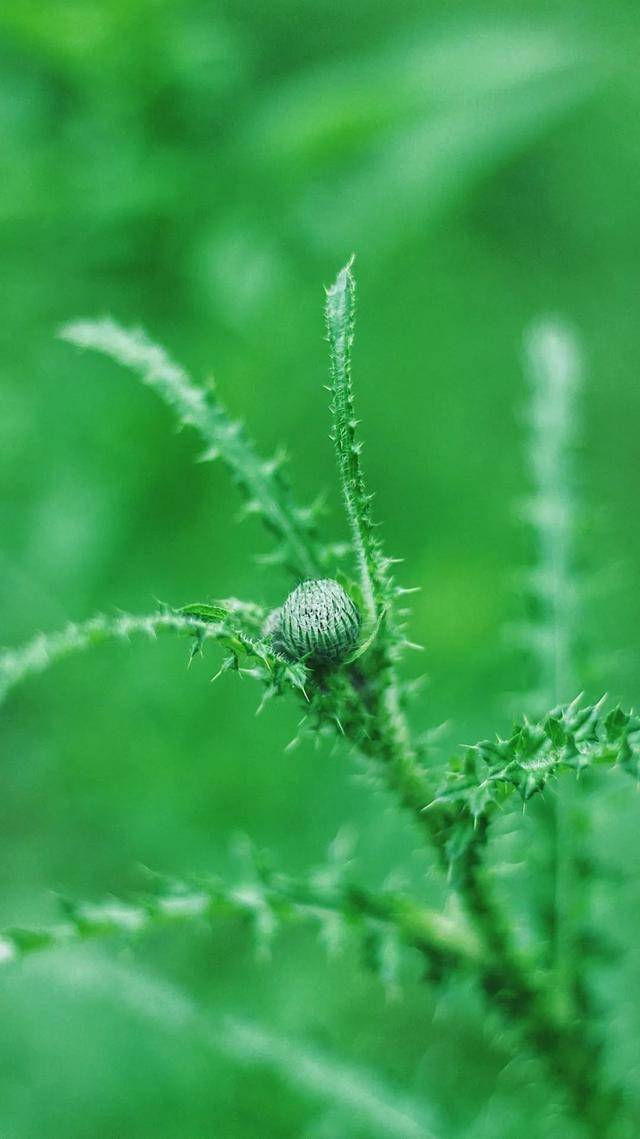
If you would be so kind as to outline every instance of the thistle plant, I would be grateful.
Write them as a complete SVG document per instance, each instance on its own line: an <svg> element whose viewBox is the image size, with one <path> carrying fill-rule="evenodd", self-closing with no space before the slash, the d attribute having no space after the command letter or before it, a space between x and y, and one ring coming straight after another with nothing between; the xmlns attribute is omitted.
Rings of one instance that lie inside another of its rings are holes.
<svg viewBox="0 0 640 1139"><path fill-rule="evenodd" d="M565 446L574 419L569 395L576 385L572 342L547 327L529 340L534 379L532 445L539 557L529 581L537 610L531 657L537 669L536 701L526 699L511 731L466 748L443 765L412 725L409 704L412 688L402 673L403 656L411 646L407 633L406 589L395 581L393 560L383 551L364 474L352 384L355 284L350 263L327 292L325 314L329 347L332 436L350 538L351 566L338 565L337 547L319 536L317 507L297 505L284 475L282 455L265 460L257 454L244 429L230 418L211 388L198 385L141 331L126 331L109 320L76 322L62 330L63 339L82 349L99 352L131 370L173 408L180 422L199 433L204 461L221 458L246 495L247 513L260 517L275 541L271 560L289 569L292 589L273 612L252 601L202 599L140 616L103 614L32 641L0 656L0 698L7 697L14 686L68 654L138 633L153 638L163 633L188 637L192 657L213 646L221 651L220 669L250 676L261 687L261 702L277 696L296 700L301 712L300 735L333 737L374 782L395 798L417 843L427 844L448 903L442 910L427 905L418 892L363 888L340 849L334 849L326 866L300 878L275 870L269 859L254 850L250 879L237 885L218 880L154 880L143 898L67 904L58 924L41 930L7 929L0 939L0 961L8 964L32 952L85 939L140 936L159 925L242 919L265 947L278 925L301 921L317 927L328 942L339 928L362 942L367 961L392 988L400 949L421 957L427 984L444 985L452 977L465 976L502 1020L513 1051L525 1049L540 1063L568 1120L592 1139L623 1139L639 1134L640 1111L623 1082L612 1079L604 1045L606 1021L585 998L579 960L580 939L560 929L561 914L533 946L525 943L508 900L495 886L490 864L496 820L510 813L517 828L522 807L538 799L556 804L555 822L540 816L541 841L548 842L551 825L560 857L556 788L571 788L572 812L588 769L598 769L614 778L640 775L640 719L630 710L585 702L573 692L570 503L564 494Z"/></svg>

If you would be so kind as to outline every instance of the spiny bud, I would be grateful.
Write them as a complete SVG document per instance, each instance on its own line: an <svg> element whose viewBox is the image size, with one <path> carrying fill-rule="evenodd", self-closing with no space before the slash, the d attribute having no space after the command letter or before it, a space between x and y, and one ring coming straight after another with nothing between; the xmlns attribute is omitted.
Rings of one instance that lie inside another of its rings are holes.
<svg viewBox="0 0 640 1139"><path fill-rule="evenodd" d="M356 646L360 630L360 614L357 607L339 583L332 579L304 580L288 597L281 609L278 638L287 656L294 660L304 659L313 665L337 664L344 660Z"/></svg>

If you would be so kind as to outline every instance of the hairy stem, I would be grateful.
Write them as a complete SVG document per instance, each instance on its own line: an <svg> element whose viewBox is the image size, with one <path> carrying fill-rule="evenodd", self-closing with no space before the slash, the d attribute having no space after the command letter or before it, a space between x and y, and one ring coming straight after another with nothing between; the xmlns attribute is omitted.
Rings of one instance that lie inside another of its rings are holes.
<svg viewBox="0 0 640 1139"><path fill-rule="evenodd" d="M303 691L304 681L304 667L284 661L272 651L271 646L245 630L237 617L231 613L222 620L210 621L176 611L161 611L145 615L120 614L115 616L99 614L83 622L69 624L62 630L49 634L38 634L21 647L0 652L0 704L13 688L31 675L44 671L62 659L110 641L127 641L133 635L142 635L154 639L162 632L182 633L195 637L197 645L209 640L219 643L235 657L246 655L264 668L266 677L280 677L284 685Z"/></svg>
<svg viewBox="0 0 640 1139"><path fill-rule="evenodd" d="M372 496L367 492L361 460L362 446L357 437L351 369L351 351L354 338L355 303L355 283L350 263L340 271L335 282L327 292L325 312L330 354L333 434L339 478L360 575L360 584L367 616L371 625L383 615L384 620L369 658L364 676L360 669L353 671L358 700L362 701L374 735L362 749L384 767L384 779L404 804L425 824L421 813L427 799L427 780L418 762L401 702L396 665L405 639L394 614L398 591L390 574L391 560L385 557L375 531L370 505Z"/></svg>
<svg viewBox="0 0 640 1139"><path fill-rule="evenodd" d="M61 330L60 337L81 348L93 350L107 356L136 373L175 411L181 423L196 428L206 445L202 460L212 460L219 457L226 463L247 497L247 513L261 515L266 527L282 541L281 556L298 576L315 576L319 562L313 538L313 509L304 509L295 505L279 472L281 457L265 460L258 455L239 422L233 421L210 389L196 385L181 366L172 361L162 347L155 344L140 330L128 331L109 319L95 321L85 320L72 323Z"/></svg>
<svg viewBox="0 0 640 1139"><path fill-rule="evenodd" d="M501 911L494 903L483 860L487 823L481 822L477 839L471 846L463 867L460 888L468 918L482 937L490 967L480 970L481 984L488 998L519 1031L544 1064L551 1080L565 1096L572 1112L593 1139L632 1139L638 1132L640 1118L637 1107L626 1103L622 1090L610 1083L604 1073L600 1045L585 1032L582 1025L558 1009L553 988L538 981L534 965L514 948L509 928Z"/></svg>
<svg viewBox="0 0 640 1139"><path fill-rule="evenodd" d="M356 439L357 420L354 415L354 400L351 373L351 353L354 336L355 294L355 283L350 263L339 272L335 282L327 292L325 311L330 354L333 433L339 475L345 507L360 576L360 583L367 617L373 625L385 604L385 583L381 568L381 551L374 531L370 508L370 497L366 491L361 459L362 445Z"/></svg>
<svg viewBox="0 0 640 1139"><path fill-rule="evenodd" d="M574 538L576 507L573 493L571 459L577 429L576 396L583 380L580 353L573 333L560 322L546 318L532 327L525 338L526 362L530 385L528 457L533 491L527 512L535 536L536 562L531 578L531 594L535 609L527 646L533 660L535 676L534 712L539 713L570 698L579 687L575 672L576 631L579 623L578 594L574 582L575 569ZM545 813L547 838L552 862L552 894L549 907L549 932L557 1007L575 1012L578 1005L577 994L584 988L574 924L577 883L574 869L576 839L574 833L577 792L572 785L557 786Z"/></svg>
<svg viewBox="0 0 640 1139"><path fill-rule="evenodd" d="M302 920L315 925L327 915L334 915L357 927L359 923L372 923L389 927L405 945L416 950L432 963L468 969L475 968L482 959L482 947L472 930L461 922L455 922L402 894L385 892L375 893L347 883L331 888L318 886L311 881L298 881L274 874L267 880L230 887L215 883L194 886L172 882L170 892L155 892L134 903L114 898L105 903L69 905L66 919L56 925L30 930L7 930L0 937L0 963L8 963L34 951L65 946L80 941L117 935L136 936L166 925L189 925L229 916L245 919L255 926L258 936L265 925L271 929L278 920Z"/></svg>
<svg viewBox="0 0 640 1139"><path fill-rule="evenodd" d="M398 638L393 622L393 589L371 519L370 499L366 492L356 431L351 374L351 348L353 343L355 286L350 265L343 269L327 295L326 315L331 355L334 437L340 482L360 573L361 587L369 620L374 621L385 604L390 607L388 635L381 637L368 672L373 679L360 693L369 718L363 748L381 772L387 785L418 820L430 841L440 844L436 817L424 809L428 801L428 780L418 764L410 730L401 707L395 663ZM550 1022L537 989L530 985L512 942L511 931L487 892L485 880L471 859L460 880L462 898L469 913L492 956L491 972L484 974L484 988L500 996L503 1009L514 1017L517 1010L526 1014L530 1036L552 1035L556 1026Z"/></svg>

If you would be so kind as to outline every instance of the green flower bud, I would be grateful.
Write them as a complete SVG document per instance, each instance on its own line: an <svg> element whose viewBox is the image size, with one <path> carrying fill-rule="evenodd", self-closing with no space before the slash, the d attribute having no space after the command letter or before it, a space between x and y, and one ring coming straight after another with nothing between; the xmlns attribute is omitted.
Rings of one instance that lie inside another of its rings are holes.
<svg viewBox="0 0 640 1139"><path fill-rule="evenodd" d="M358 641L361 620L358 608L339 583L330 579L304 581L290 594L282 606L278 638L287 656L294 660L306 659L312 665L327 665L340 663L353 651Z"/></svg>

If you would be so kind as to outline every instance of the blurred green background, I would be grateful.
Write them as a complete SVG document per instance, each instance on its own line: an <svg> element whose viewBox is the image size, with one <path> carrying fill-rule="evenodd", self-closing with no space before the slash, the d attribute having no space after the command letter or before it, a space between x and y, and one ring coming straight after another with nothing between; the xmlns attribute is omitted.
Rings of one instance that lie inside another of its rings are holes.
<svg viewBox="0 0 640 1139"><path fill-rule="evenodd" d="M411 634L428 652L407 666L431 677L415 721L422 729L449 719L452 746L506 726L505 695L523 681L502 631L521 612L510 575L528 554L513 508L528 486L522 451L522 334L540 313L560 313L578 330L587 360L581 480L585 503L584 552L595 578L613 578L587 629L597 657L615 653L592 684L632 703L638 678L634 649L640 629L638 471L640 340L639 320L640 19L632 1L528 2L258 2L5 0L0 13L0 239L3 307L0 338L0 643L9 645L100 609L146 611L160 598L174 604L232 594L274 605L289 583L254 557L270 545L253 523L235 526L240 500L221 466L194 464L198 444L129 375L55 341L55 329L70 318L110 313L125 324L141 323L198 377L215 376L221 397L267 451L286 443L301 498L327 490L327 532L345 536L328 437L321 289L355 250L360 305L355 365L367 471L388 550L404 559L403 584L418 585ZM314 1139L412 1133L340 1108L282 1078L288 1063L232 1055L227 1017L250 1021L368 1075L379 1095L412 1096L436 1136L495 1136L572 1136L527 1058L517 1061L470 991L452 988L444 999L420 983L409 961L404 999L392 1005L350 952L333 963L309 933L284 932L270 965L257 962L245 931L231 926L211 933L164 934L135 946L52 956L3 975L0 1026L0 1133L1 1139L298 1136ZM66 663L15 693L0 719L0 920L4 925L45 921L55 913L55 893L91 899L140 886L140 864L162 872L241 874L234 836L246 831L292 872L317 864L342 824L355 827L359 877L376 884L399 869L423 890L429 859L417 856L395 810L358 779L342 750L283 749L295 731L297 709L282 702L254 719L258 692L228 675L211 687L215 652L186 672L184 643L115 647ZM640 852L628 791L611 782L595 823L601 844L637 880ZM613 1063L632 1068L640 1014L627 1000L611 1023ZM604 921L633 934L639 888L620 884L599 898ZM616 983L621 994L640 981L638 952L627 954Z"/></svg>

